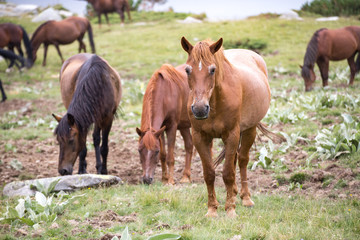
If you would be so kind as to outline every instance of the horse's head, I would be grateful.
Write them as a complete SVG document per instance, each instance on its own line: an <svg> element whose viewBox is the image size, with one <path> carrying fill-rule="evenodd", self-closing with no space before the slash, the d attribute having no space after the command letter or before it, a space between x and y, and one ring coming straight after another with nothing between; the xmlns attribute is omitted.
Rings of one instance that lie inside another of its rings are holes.
<svg viewBox="0 0 360 240"><path fill-rule="evenodd" d="M143 131L138 128L136 130L140 138L139 139L138 150L140 155L140 159L143 171L142 179L144 184L151 184L154 177L155 170L159 159L160 145L160 139L165 129L165 126L160 129L161 130L155 131L154 129L150 129L146 131Z"/></svg>
<svg viewBox="0 0 360 240"><path fill-rule="evenodd" d="M188 82L190 90L189 97L189 101L191 101L191 111L196 119L200 120L208 118L210 110L210 106L209 104L212 93L215 86L215 80L217 76L217 71L216 58L215 54L221 47L223 41L221 37L217 42L211 44L209 41L204 41L200 42L193 46L182 36L181 43L183 48L188 54L188 58L185 69L188 77Z"/></svg>
<svg viewBox="0 0 360 240"><path fill-rule="evenodd" d="M314 66L311 64L307 65L301 66L299 67L303 70L301 70L301 74L304 80L305 86L305 91L311 91L313 89L312 85L315 81L315 79Z"/></svg>
<svg viewBox="0 0 360 240"><path fill-rule="evenodd" d="M84 146L85 142L81 139L79 129L76 124L73 115L67 113L64 117L60 117L53 114L53 116L59 123L55 131L55 135L60 146L59 159L58 168L58 172L62 175L71 175L73 171L73 166L79 153Z"/></svg>

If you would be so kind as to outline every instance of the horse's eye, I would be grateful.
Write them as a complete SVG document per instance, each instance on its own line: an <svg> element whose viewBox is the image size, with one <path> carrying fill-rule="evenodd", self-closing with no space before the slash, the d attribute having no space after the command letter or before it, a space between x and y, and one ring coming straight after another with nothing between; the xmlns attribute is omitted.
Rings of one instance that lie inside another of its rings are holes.
<svg viewBox="0 0 360 240"><path fill-rule="evenodd" d="M74 139L70 139L69 142L69 144L73 144L74 143Z"/></svg>
<svg viewBox="0 0 360 240"><path fill-rule="evenodd" d="M188 76L191 74L192 70L190 66L189 66L185 68L185 70Z"/></svg>
<svg viewBox="0 0 360 240"><path fill-rule="evenodd" d="M214 75L216 69L217 68L213 66L209 68L209 73L210 75Z"/></svg>

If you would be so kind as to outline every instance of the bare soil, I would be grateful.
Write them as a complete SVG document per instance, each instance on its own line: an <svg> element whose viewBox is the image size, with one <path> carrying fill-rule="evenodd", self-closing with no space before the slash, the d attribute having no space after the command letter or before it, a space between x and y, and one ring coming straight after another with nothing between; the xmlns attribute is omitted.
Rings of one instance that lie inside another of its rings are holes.
<svg viewBox="0 0 360 240"><path fill-rule="evenodd" d="M274 170L258 168L254 171L248 170L248 180L250 189L253 195L258 193L267 194L300 194L314 197L347 198L351 197L360 198L360 170L347 167L335 160L319 162L320 167L312 170L300 170L298 166L303 166L308 154L299 147L297 147L286 154L284 163L288 169L284 172L275 175ZM0 187L11 181L58 176L57 168L59 149L55 137L51 137L43 141L37 139L29 140L13 140L6 143L2 137L0 140ZM109 146L108 169L109 174L117 176L129 184L139 184L142 171L137 150L137 136L134 128L124 128L124 120L118 118L113 125ZM25 106L29 106L23 114L32 114L32 112L41 110L40 114L46 115L50 114L54 104L59 104L54 100L43 100L9 100L0 104L0 116L9 111L19 110ZM182 139L178 133L175 155L175 181L179 184L183 171L185 155ZM196 153L192 162L192 182L196 184L204 184L201 161ZM290 184L288 180L294 172L304 172L309 176L302 185L302 190L298 187L293 190L289 189ZM94 149L88 151L87 160L87 173L96 173ZM223 186L222 175L222 165L216 169L216 182L217 186ZM9 164L15 159L19 160L23 166L22 170L17 170ZM17 152L6 151L4 146L9 143L16 147ZM161 182L161 168L159 163L156 173L156 180ZM280 175L287 179L283 182L276 180L276 175ZM254 159L256 151L255 146L251 152L250 159ZM240 187L239 171L237 170L237 182ZM74 172L77 172L78 162L74 167ZM257 141L266 141L262 136ZM91 141L90 133L87 141ZM278 130L283 127L277 126Z"/></svg>

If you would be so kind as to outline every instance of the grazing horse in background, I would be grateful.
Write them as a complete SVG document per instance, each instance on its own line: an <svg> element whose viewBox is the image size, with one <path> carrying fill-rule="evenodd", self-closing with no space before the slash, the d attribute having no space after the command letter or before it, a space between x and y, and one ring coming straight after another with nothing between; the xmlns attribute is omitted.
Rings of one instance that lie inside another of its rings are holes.
<svg viewBox="0 0 360 240"><path fill-rule="evenodd" d="M101 14L104 14L107 22L107 24L109 24L108 13L117 12L120 16L122 25L123 23L124 25L124 18L125 20L124 12L127 11L128 16L129 20L131 20L130 11L130 7L128 1L129 0L87 0L93 7L98 17L98 21L100 28L101 26Z"/></svg>
<svg viewBox="0 0 360 240"><path fill-rule="evenodd" d="M80 17L70 17L60 21L48 21L40 25L36 30L32 36L31 40L31 44L33 51L33 63L36 59L36 55L37 51L42 43L44 44L44 57L42 65L45 66L48 46L52 43L56 48L58 53L62 61L65 62L60 51L59 46L61 44L69 44L77 40L79 41L79 54L83 49L86 53L86 47L82 39L83 39L85 32L88 31L90 45L93 53L95 53L95 47L93 39L92 27L88 19Z"/></svg>
<svg viewBox="0 0 360 240"><path fill-rule="evenodd" d="M356 64L354 60L356 53L360 52L360 27L356 26L349 26L338 29L331 30L324 28L317 30L313 35L307 47L306 53L305 53L303 66L300 66L302 69L301 73L305 83L305 91L309 91L313 89L312 85L315 81L314 65L317 63L322 77L323 87L327 86L328 82L329 60L336 61L347 59L350 69L350 78L349 85L353 85L355 75L360 69L360 54L357 55Z"/></svg>
<svg viewBox="0 0 360 240"><path fill-rule="evenodd" d="M215 44L208 40L199 42L194 46L183 37L181 41L182 47L188 54L185 70L187 74L190 91L187 106L192 128L192 140L201 158L204 176L208 192L208 211L206 215L212 217L217 216L217 209L219 204L217 200L214 186L215 178L215 167L221 160L214 164L212 160L212 146L213 138L221 138L224 143L224 150L225 162L223 168L223 178L227 193L225 208L229 217L236 216L235 209L235 203L238 190L236 183L236 162L239 161L241 180L241 190L240 195L244 206L253 206L254 204L250 197L247 180L247 166L249 159L249 151L255 139L257 126L265 135L268 131L260 122L268 111L271 96L266 65L261 56L252 51L239 49L222 50L222 37Z"/></svg>
<svg viewBox="0 0 360 240"><path fill-rule="evenodd" d="M189 90L186 76L184 70L184 65L179 66L175 69L172 65L165 64L153 74L147 86L143 100L143 106L141 122L141 128L135 128L140 137L138 148L143 171L143 182L146 184L151 184L158 161L160 151L160 155L162 170L162 182L166 184L174 184L174 152L176 137L176 130L179 130L183 138L186 152L185 163L185 167L181 181L186 183L191 182L190 176L191 174L191 162L193 147L190 130L191 126L187 112L187 101ZM166 130L168 150L166 155L164 131Z"/></svg>
<svg viewBox="0 0 360 240"><path fill-rule="evenodd" d="M73 171L73 166L79 154L79 174L86 173L86 162L85 158L87 154L86 139L90 126L94 123L93 140L95 149L97 174L107 174L108 137L110 132L113 120L116 115L116 111L120 101L122 93L121 83L119 74L102 58L93 54L82 53L73 56L64 62L60 72L60 82L62 99L67 111L66 116L60 117L52 114L59 123L55 131L60 147L58 170L61 175L71 175ZM101 148L99 147L102 140ZM100 131L102 135L100 138Z"/></svg>
<svg viewBox="0 0 360 240"><path fill-rule="evenodd" d="M14 48L16 48L22 58L24 58L24 54L21 47L21 40L23 40L27 55L26 67L29 68L32 66L32 53L31 44L28 36L26 31L25 30L22 26L10 23L2 23L4 24L0 24L0 48L8 47L8 49L14 53ZM14 62L12 61L9 66L10 69L13 66ZM24 67L24 63L23 61L21 67Z"/></svg>

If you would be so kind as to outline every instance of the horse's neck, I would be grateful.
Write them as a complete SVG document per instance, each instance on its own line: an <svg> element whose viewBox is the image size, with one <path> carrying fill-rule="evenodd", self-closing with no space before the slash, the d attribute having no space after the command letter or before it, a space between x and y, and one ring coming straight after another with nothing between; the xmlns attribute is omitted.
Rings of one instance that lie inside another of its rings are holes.
<svg viewBox="0 0 360 240"><path fill-rule="evenodd" d="M41 39L43 38L43 30L40 30L34 37L31 41L31 45L33 52L35 52L36 53L38 49L43 42Z"/></svg>

